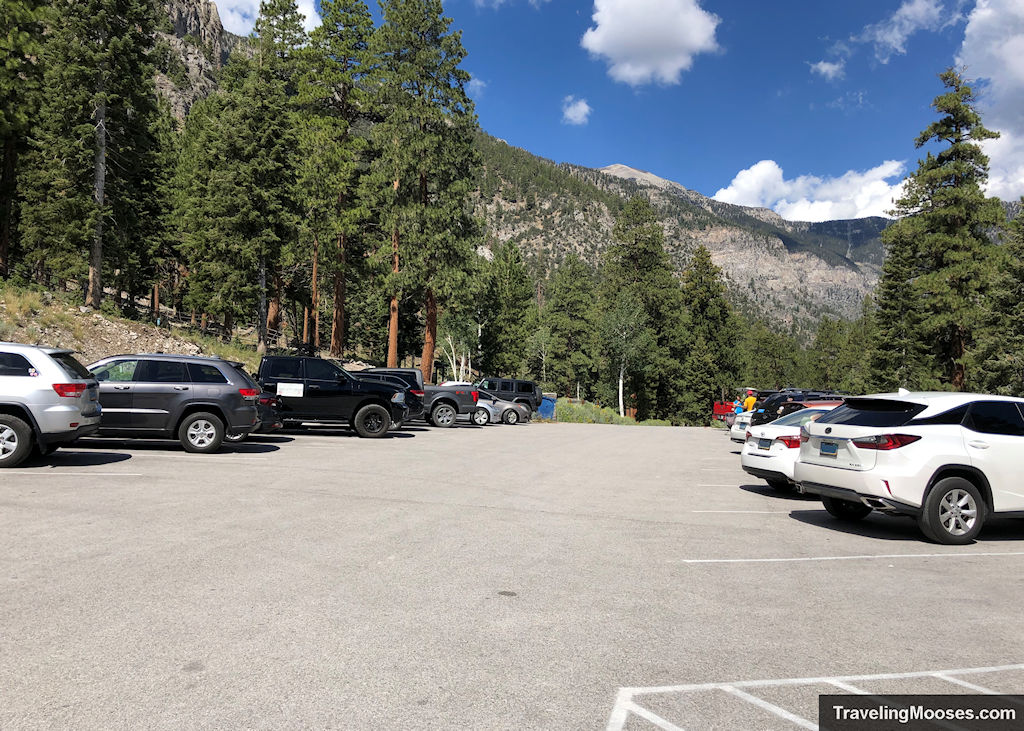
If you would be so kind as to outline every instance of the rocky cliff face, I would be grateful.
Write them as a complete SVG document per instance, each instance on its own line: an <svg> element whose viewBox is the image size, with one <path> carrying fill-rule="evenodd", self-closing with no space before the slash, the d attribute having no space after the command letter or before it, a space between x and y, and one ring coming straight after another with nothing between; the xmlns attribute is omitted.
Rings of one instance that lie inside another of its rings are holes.
<svg viewBox="0 0 1024 731"><path fill-rule="evenodd" d="M191 105L215 91L217 86L216 75L231 53L243 46L246 40L224 30L217 7L211 0L165 0L164 7L169 23L157 35L157 49L162 63L158 62L159 69L156 80L158 90L171 104L175 116L183 120Z"/></svg>

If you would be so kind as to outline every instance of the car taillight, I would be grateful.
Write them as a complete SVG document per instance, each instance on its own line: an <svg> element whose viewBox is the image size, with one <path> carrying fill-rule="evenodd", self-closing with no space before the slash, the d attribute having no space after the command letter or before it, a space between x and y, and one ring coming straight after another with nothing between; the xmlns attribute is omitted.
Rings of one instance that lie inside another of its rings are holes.
<svg viewBox="0 0 1024 731"><path fill-rule="evenodd" d="M745 439L749 440L752 436L752 434L748 429L745 433Z"/></svg>
<svg viewBox="0 0 1024 731"><path fill-rule="evenodd" d="M53 389L60 397L71 398L75 398L79 397L85 392L87 385L83 383L72 383L68 384L53 384Z"/></svg>
<svg viewBox="0 0 1024 731"><path fill-rule="evenodd" d="M859 439L853 439L852 444L858 448L885 451L896 449L918 441L922 437L915 435L892 434L890 435L881 435Z"/></svg>
<svg viewBox="0 0 1024 731"><path fill-rule="evenodd" d="M259 391L257 389L247 388L241 388L237 390L241 396L248 399L255 399L259 395Z"/></svg>
<svg viewBox="0 0 1024 731"><path fill-rule="evenodd" d="M475 404L478 403L479 399L479 392L477 391L471 391L471 395Z"/></svg>
<svg viewBox="0 0 1024 731"><path fill-rule="evenodd" d="M801 443L805 443L809 441L810 437L808 432L801 429L800 440Z"/></svg>
<svg viewBox="0 0 1024 731"><path fill-rule="evenodd" d="M417 389L409 389L409 392L413 394L414 396L421 397L421 398L425 396L425 391Z"/></svg>
<svg viewBox="0 0 1024 731"><path fill-rule="evenodd" d="M801 437L797 436L785 436L777 438L788 448L799 448L801 443Z"/></svg>
<svg viewBox="0 0 1024 731"><path fill-rule="evenodd" d="M267 396L263 396L258 399L260 404L268 406L273 405L276 401L275 397Z"/></svg>

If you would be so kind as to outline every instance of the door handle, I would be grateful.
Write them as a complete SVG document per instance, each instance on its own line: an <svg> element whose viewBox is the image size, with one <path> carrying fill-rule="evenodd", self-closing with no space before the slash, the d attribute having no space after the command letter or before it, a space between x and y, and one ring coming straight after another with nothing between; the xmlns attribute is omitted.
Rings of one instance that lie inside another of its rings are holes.
<svg viewBox="0 0 1024 731"><path fill-rule="evenodd" d="M311 384L307 387L311 390L320 390L320 386Z"/></svg>
<svg viewBox="0 0 1024 731"><path fill-rule="evenodd" d="M989 448L989 444L983 441L977 440L973 440L966 443L970 446L979 449L985 449Z"/></svg>
<svg viewBox="0 0 1024 731"><path fill-rule="evenodd" d="M131 387L126 385L117 385L113 386L114 391L115 390L124 391L130 390Z"/></svg>
<svg viewBox="0 0 1024 731"><path fill-rule="evenodd" d="M173 389L177 391L185 391L189 390L189 386L173 386Z"/></svg>

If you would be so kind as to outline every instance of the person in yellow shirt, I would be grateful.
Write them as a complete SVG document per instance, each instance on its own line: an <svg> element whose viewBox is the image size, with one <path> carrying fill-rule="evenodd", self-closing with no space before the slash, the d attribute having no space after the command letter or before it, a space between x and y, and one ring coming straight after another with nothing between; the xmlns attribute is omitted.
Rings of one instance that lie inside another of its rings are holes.
<svg viewBox="0 0 1024 731"><path fill-rule="evenodd" d="M751 411L753 408L756 401L757 400L753 390L747 390L747 396L743 403L743 411Z"/></svg>

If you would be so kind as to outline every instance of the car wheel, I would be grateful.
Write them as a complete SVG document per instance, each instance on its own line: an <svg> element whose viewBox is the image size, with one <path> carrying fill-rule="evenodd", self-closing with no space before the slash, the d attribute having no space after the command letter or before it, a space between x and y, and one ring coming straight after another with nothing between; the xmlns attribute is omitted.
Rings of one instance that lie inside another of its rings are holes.
<svg viewBox="0 0 1024 731"><path fill-rule="evenodd" d="M236 435L226 434L224 437L224 441L229 443L234 444L240 443L245 441L249 435L244 433L242 434L234 434Z"/></svg>
<svg viewBox="0 0 1024 731"><path fill-rule="evenodd" d="M185 450L192 453L209 453L218 450L224 440L225 430L222 421L213 414L205 412L197 412L187 416L180 425L178 432L179 439Z"/></svg>
<svg viewBox="0 0 1024 731"><path fill-rule="evenodd" d="M937 543L959 545L971 543L979 533L986 518L987 508L979 490L968 480L958 477L948 477L939 481L928 494L918 519L919 527L926 537Z"/></svg>
<svg viewBox="0 0 1024 731"><path fill-rule="evenodd" d="M478 408L474 413L472 422L478 426L483 426L489 423L490 415L486 409Z"/></svg>
<svg viewBox="0 0 1024 731"><path fill-rule="evenodd" d="M5 414L0 414L0 468L14 467L24 461L30 454L33 446L32 431L28 424L20 418Z"/></svg>
<svg viewBox="0 0 1024 731"><path fill-rule="evenodd" d="M835 498L823 495L822 500L825 510L838 520L851 522L860 520L864 518L872 512L872 508L862 503Z"/></svg>
<svg viewBox="0 0 1024 731"><path fill-rule="evenodd" d="M454 425L456 417L456 412L454 408L447 404L439 404L431 411L431 421L436 427L448 428Z"/></svg>
<svg viewBox="0 0 1024 731"><path fill-rule="evenodd" d="M510 425L514 425L518 423L520 419L519 414L516 410L512 409L507 409L503 415L503 422Z"/></svg>
<svg viewBox="0 0 1024 731"><path fill-rule="evenodd" d="M768 486L779 492L790 492L793 490L793 486L791 482L780 480L767 480Z"/></svg>
<svg viewBox="0 0 1024 731"><path fill-rule="evenodd" d="M357 413L353 421L354 429L359 436L365 438L378 438L384 436L388 431L391 425L391 419L387 409L378 404L370 404L361 408Z"/></svg>

